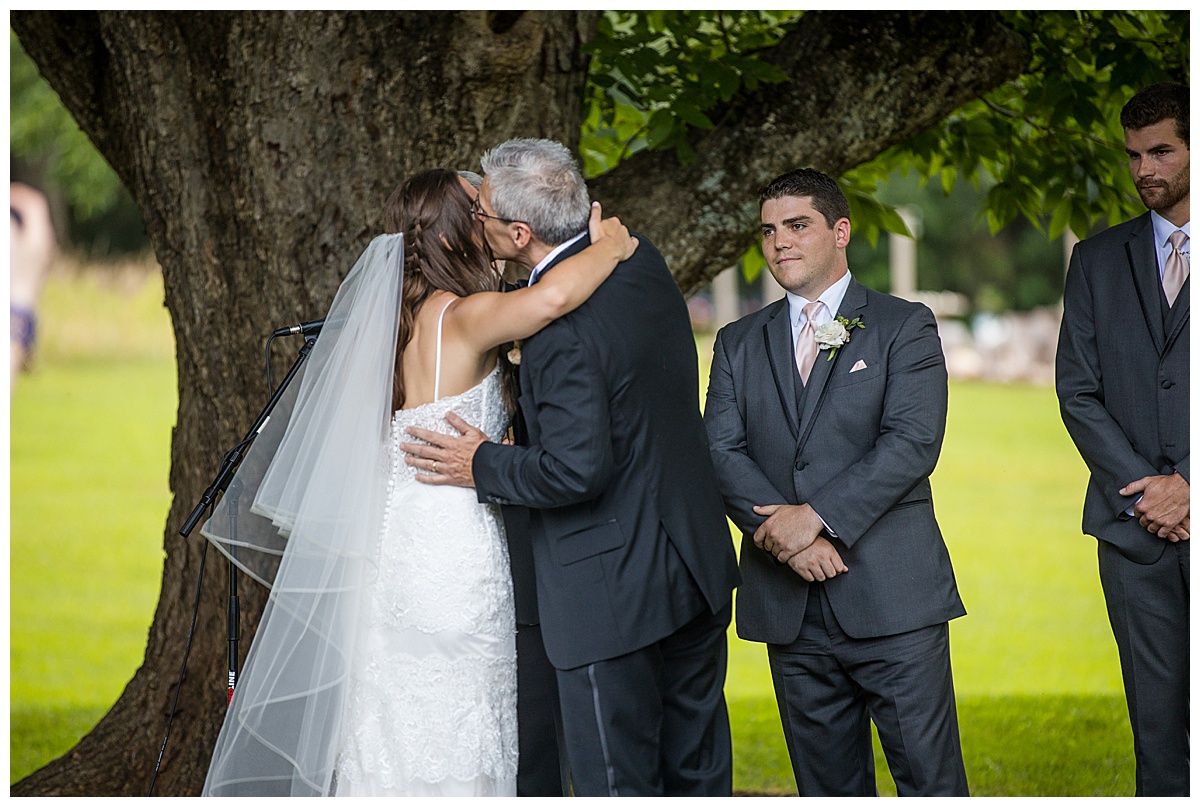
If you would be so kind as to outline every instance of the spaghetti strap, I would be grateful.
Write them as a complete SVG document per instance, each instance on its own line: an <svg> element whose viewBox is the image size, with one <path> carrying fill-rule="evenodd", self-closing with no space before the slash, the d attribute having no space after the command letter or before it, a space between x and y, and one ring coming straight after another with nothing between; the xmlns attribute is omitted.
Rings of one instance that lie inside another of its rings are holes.
<svg viewBox="0 0 1200 807"><path fill-rule="evenodd" d="M434 400L440 400L440 374L442 350L442 325L445 313L448 308L457 298L452 298L443 308L439 316L436 340L435 371L435 379Z"/></svg>

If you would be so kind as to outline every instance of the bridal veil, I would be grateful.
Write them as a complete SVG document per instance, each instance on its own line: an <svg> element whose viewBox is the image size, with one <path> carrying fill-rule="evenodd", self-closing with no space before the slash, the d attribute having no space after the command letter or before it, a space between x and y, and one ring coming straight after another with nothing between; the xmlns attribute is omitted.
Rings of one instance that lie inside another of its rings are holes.
<svg viewBox="0 0 1200 807"><path fill-rule="evenodd" d="M385 443L391 415L392 383L397 343L403 262L403 235L382 235L371 241L340 287L305 366L252 445L228 490L201 532L243 571L270 589L268 601L218 740L203 791L204 795L275 796L330 795L363 593L375 570L387 478Z"/></svg>

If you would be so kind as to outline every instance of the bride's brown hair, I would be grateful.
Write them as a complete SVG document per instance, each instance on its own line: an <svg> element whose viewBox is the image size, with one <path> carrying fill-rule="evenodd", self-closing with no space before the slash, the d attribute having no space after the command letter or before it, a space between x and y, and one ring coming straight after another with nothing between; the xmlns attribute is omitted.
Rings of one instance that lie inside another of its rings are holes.
<svg viewBox="0 0 1200 807"><path fill-rule="evenodd" d="M401 306L393 390L393 409L400 409L405 401L402 361L404 350L412 338L416 316L430 295L440 288L461 297L480 291L502 291L503 282L495 267L478 221L471 210L471 199L460 183L457 172L444 169L431 169L415 175L399 186L388 199L385 208L385 232L404 234L404 262ZM505 404L511 412L515 408L514 373L506 354L510 345L501 345L499 352Z"/></svg>

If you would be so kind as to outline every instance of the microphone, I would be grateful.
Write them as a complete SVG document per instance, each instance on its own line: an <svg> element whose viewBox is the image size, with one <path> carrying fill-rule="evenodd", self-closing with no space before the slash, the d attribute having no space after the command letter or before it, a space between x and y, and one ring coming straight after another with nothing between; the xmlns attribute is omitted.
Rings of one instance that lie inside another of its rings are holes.
<svg viewBox="0 0 1200 807"><path fill-rule="evenodd" d="M276 337L300 334L306 336L319 334L325 322L324 318L306 322L296 325L278 329L273 332L272 337Z"/></svg>

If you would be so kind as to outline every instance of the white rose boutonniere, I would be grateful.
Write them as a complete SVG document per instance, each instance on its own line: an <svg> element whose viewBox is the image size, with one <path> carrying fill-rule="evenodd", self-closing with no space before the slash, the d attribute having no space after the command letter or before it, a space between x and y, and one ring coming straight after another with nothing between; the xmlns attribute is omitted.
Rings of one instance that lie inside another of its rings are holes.
<svg viewBox="0 0 1200 807"><path fill-rule="evenodd" d="M512 348L506 354L509 362L515 366L519 366L521 363L521 348L522 342L519 340L514 343Z"/></svg>
<svg viewBox="0 0 1200 807"><path fill-rule="evenodd" d="M815 339L819 350L828 350L827 361L832 360L841 346L847 344L850 339L851 331L856 328L865 329L865 325L861 321L861 317L856 317L852 320L848 320L839 314L834 320L816 327L815 332Z"/></svg>

